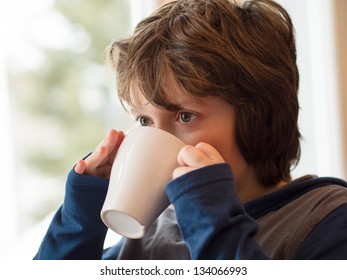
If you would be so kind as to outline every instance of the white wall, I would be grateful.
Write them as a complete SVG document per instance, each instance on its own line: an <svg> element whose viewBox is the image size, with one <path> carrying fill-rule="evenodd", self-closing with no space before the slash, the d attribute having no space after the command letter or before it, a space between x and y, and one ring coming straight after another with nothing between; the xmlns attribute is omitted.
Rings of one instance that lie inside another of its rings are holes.
<svg viewBox="0 0 347 280"><path fill-rule="evenodd" d="M316 174L322 176L332 176L343 177L343 167L341 133L341 127L338 97L338 89L336 75L335 46L334 44L335 40L333 16L333 4L331 0L278 0L288 11L292 18L296 31L298 58L298 63L300 74L300 80L299 99L301 106L299 125L303 136L302 147L302 155L300 163L293 172L294 178L303 174Z"/></svg>

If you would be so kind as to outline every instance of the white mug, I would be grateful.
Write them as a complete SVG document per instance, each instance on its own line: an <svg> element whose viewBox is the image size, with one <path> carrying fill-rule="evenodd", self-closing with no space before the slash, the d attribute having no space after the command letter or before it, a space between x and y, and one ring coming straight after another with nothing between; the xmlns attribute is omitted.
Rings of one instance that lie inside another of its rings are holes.
<svg viewBox="0 0 347 280"><path fill-rule="evenodd" d="M126 135L121 144L117 153L112 167L107 195L101 213L101 217L103 221L109 228L117 233L126 237L135 239L143 237L147 229L162 212L168 207L170 203L165 193L164 188L172 179L173 170L177 167L177 156L182 147L185 145L182 141L173 135L165 131L159 129L148 127L137 127L130 130Z"/></svg>

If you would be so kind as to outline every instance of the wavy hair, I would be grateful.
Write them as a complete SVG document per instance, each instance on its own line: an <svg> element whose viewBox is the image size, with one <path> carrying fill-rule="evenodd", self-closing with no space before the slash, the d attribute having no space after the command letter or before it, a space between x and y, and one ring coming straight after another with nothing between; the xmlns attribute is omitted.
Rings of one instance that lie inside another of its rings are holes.
<svg viewBox="0 0 347 280"><path fill-rule="evenodd" d="M272 186L282 180L289 181L291 167L298 163L300 156L300 133L297 125L299 108L297 93L298 93L299 75L296 62L296 50L293 26L290 17L284 8L275 2L267 0L246 1L242 4L225 0L179 0L167 3L139 23L131 36L113 42L108 49L108 57L115 71L119 98L127 103L131 102L129 94L129 88L132 81L136 80L146 99L156 106L170 109L166 101L168 94L165 83L168 71L172 71L178 87L193 96L217 96L235 106L236 114L236 138L238 146L246 161L255 167L258 179L266 186Z"/></svg>

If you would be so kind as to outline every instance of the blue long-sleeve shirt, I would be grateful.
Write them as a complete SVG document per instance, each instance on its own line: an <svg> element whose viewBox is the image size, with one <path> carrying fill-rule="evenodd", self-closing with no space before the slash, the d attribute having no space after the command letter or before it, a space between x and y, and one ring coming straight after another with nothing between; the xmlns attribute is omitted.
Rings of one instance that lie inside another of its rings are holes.
<svg viewBox="0 0 347 280"><path fill-rule="evenodd" d="M281 259L285 258L300 259L347 259L347 185L345 181L337 179L308 177L294 182L274 192L244 204L239 199L236 193L236 188L229 165L225 164L218 164L196 170L174 180L166 186L165 191L175 210L167 209L149 229L145 236L138 240L122 238L120 242L111 248L103 249L107 228L100 219L100 212L106 195L109 179L77 174L72 170L68 176L64 202L54 217L43 240L35 259L196 259L265 259L272 258ZM300 212L300 219L296 214Z"/></svg>

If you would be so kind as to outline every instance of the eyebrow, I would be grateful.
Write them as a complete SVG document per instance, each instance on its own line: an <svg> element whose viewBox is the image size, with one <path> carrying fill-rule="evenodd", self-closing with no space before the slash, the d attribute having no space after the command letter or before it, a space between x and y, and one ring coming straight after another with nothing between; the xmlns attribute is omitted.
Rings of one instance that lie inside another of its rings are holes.
<svg viewBox="0 0 347 280"><path fill-rule="evenodd" d="M173 112L177 112L183 110L184 108L179 104L170 103L166 103L164 106L160 106L165 109Z"/></svg>
<svg viewBox="0 0 347 280"><path fill-rule="evenodd" d="M153 106L170 111L174 112L178 112L182 110L184 110L184 106L183 108L182 105L173 103L165 103L165 105L161 105L161 106L154 104L153 105ZM145 110L145 107L147 104L138 106L133 106L130 108L130 112L133 113L137 113L141 111L141 110Z"/></svg>

